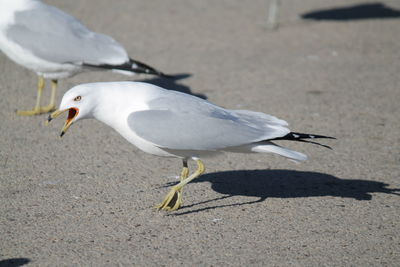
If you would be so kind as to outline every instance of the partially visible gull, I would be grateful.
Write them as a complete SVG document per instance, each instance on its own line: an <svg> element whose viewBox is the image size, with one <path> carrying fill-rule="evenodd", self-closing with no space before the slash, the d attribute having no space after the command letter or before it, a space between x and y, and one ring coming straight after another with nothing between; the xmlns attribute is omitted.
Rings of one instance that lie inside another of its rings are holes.
<svg viewBox="0 0 400 267"><path fill-rule="evenodd" d="M167 90L151 84L138 82L109 82L101 83L82 84L72 88L64 94L59 109L50 115L47 122L67 111L69 115L61 132L61 137L75 121L88 118L94 118L112 127L126 139L143 151L157 156L174 157L182 159L183 165L179 184L174 185L161 204L156 207L163 210L177 210L182 204L182 190L185 185L206 171L200 158L222 152L259 153L275 153L295 161L303 161L307 159L306 155L277 145L272 141L289 140L319 144L306 139L325 138L333 138L325 136L305 134L292 132L287 128L287 122L270 115L264 113L245 110L231 110L220 107L200 98L179 92ZM193 174L189 176L188 162L191 158L197 162L198 168Z"/></svg>
<svg viewBox="0 0 400 267"><path fill-rule="evenodd" d="M70 77L85 70L113 70L129 75L136 73L141 73L165 76L162 72L129 57L125 49L117 42L109 36L91 31L75 18L55 7L47 5L38 0L0 0L0 48L10 59L23 66L36 72L38 76L38 88L36 105L33 110L23 111L18 111L18 115L35 115L55 110L55 98L58 79ZM49 106L41 106L41 98L45 83L45 79L52 79L52 89L50 102Z"/></svg>

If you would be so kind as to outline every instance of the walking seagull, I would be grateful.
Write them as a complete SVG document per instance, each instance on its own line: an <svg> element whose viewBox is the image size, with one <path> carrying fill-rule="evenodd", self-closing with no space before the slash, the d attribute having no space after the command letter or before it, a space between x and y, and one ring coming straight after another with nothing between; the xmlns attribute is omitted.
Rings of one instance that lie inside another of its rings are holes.
<svg viewBox="0 0 400 267"><path fill-rule="evenodd" d="M38 76L37 97L36 104L33 110L23 111L17 111L17 115L35 115L55 110L55 98L58 79L70 77L85 70L110 70L129 75L136 73L141 73L165 76L162 72L129 57L125 49L117 42L109 36L91 31L75 18L55 7L45 4L38 0L0 0L0 48L10 59L23 66L36 72ZM50 102L49 106L41 106L41 100L42 92L45 86L45 79L50 79L52 87Z"/></svg>
<svg viewBox="0 0 400 267"><path fill-rule="evenodd" d="M66 92L62 99L59 109L48 116L47 123L68 110L68 116L61 132L62 137L72 124L81 119L94 118L113 128L131 143L145 152L159 156L181 158L183 166L179 183L171 188L164 201L156 207L163 210L177 210L182 204L182 189L188 183L205 172L205 167L200 158L223 152L260 153L274 153L296 161L303 161L307 159L306 155L277 145L272 141L289 140L319 144L307 139L326 138L333 139L332 137L291 132L287 127L286 121L264 113L245 110L231 110L220 107L200 98L190 95L175 91L167 90L151 84L139 82L111 82L107 83L95 83L78 85ZM189 177L188 159L196 160L198 169Z"/></svg>

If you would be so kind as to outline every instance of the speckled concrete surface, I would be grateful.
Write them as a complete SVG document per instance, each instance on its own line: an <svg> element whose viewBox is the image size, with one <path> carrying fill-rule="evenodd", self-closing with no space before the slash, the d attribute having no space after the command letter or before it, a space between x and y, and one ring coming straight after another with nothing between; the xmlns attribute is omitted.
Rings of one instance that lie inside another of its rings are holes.
<svg viewBox="0 0 400 267"><path fill-rule="evenodd" d="M110 2L105 0L76 1L46 0L77 17L93 30L111 35L126 47L132 57L172 74L192 74L179 80L163 80L142 76L135 78L208 98L212 102L231 108L249 109L270 113L288 121L292 130L337 136L337 141L329 141L333 151L311 145L291 143L284 144L309 155L310 159L302 164L296 164L274 155L225 154L205 161L207 173L184 188L184 208L172 213L155 211L151 206L160 202L180 173L180 160L159 158L143 153L131 145L110 128L96 121L87 120L76 123L62 140L57 136L64 120L57 120L49 127L44 127L45 115L27 118L15 116L14 109L32 107L35 99L36 75L0 55L0 266L104 266L396 266L400 261L399 193L400 185L400 51L400 20L395 18L336 21L305 21L300 18L300 14L333 7L331 2L314 0L282 1L279 30L270 32L265 26L268 0L234 1L157 0L153 1L123 0ZM79 83L130 79L125 76L109 73L86 73L60 82L59 100L67 89ZM334 6L341 7L373 1L337 0ZM400 10L400 2L393 0L381 1L388 7Z"/></svg>

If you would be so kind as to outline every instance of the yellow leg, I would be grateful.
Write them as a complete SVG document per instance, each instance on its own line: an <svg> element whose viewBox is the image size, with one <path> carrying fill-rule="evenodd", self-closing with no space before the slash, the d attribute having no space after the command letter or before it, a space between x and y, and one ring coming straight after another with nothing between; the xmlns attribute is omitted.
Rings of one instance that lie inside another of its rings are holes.
<svg viewBox="0 0 400 267"><path fill-rule="evenodd" d="M36 115L40 114L40 106L42 94L45 85L45 81L43 77L44 76L39 76L38 79L38 88L37 95L36 104L33 110L21 111L17 111L17 115L26 116Z"/></svg>
<svg viewBox="0 0 400 267"><path fill-rule="evenodd" d="M51 93L50 102L48 106L40 107L41 114L42 113L46 113L54 111L56 109L55 104L56 93L58 82L57 80L52 80L51 83Z"/></svg>
<svg viewBox="0 0 400 267"><path fill-rule="evenodd" d="M196 159L197 165L198 165L198 169L191 175L187 178L186 179L182 179L180 183L172 187L170 191L166 196L161 204L157 205L156 208L160 210L160 209L168 211L173 211L178 209L182 204L182 190L185 185L202 174L204 173L205 169L204 165L200 159ZM181 171L184 172L185 170Z"/></svg>
<svg viewBox="0 0 400 267"><path fill-rule="evenodd" d="M57 86L57 80L52 80L52 89L50 102L49 106L41 107L41 103L42 93L45 86L45 81L43 77L44 76L39 76L38 79L38 88L37 95L36 104L33 110L19 111L17 111L17 115L23 116L27 116L38 115L44 113L50 112L54 110L55 110L55 98Z"/></svg>
<svg viewBox="0 0 400 267"><path fill-rule="evenodd" d="M188 164L186 159L184 159L183 162L183 168L181 173L180 180L181 182L187 178L188 178L189 172ZM182 188L178 190L178 200L177 200L182 206L183 204L182 198L183 196L183 188Z"/></svg>

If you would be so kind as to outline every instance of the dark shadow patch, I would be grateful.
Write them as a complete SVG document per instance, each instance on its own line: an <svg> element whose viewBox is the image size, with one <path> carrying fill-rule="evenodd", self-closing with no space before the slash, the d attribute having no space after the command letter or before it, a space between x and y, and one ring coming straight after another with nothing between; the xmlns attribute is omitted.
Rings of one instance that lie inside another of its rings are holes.
<svg viewBox="0 0 400 267"><path fill-rule="evenodd" d="M345 198L351 198L362 201L372 200L372 193L382 193L399 195L400 189L390 189L388 184L376 181L353 179L344 179L323 173L286 170L242 170L238 171L232 171L220 172L205 174L192 182L210 182L214 191L224 195L216 199L208 200L198 203L183 206L181 210L210 202L235 196L241 196L256 197L259 199L247 202L225 205L217 205L180 213L175 213L172 215L179 215L230 206L238 206L251 204L264 201L268 198L282 198L315 197L331 196Z"/></svg>
<svg viewBox="0 0 400 267"><path fill-rule="evenodd" d="M318 20L338 20L336 21L345 20L351 20L374 19L379 19L400 18L400 11L388 7L381 3L369 3L367 4L362 4L346 7L336 8L321 10L314 11L300 15L303 19Z"/></svg>
<svg viewBox="0 0 400 267"><path fill-rule="evenodd" d="M0 260L0 267L16 267L24 265L30 262L31 262L31 260L27 258L10 258L12 259Z"/></svg>
<svg viewBox="0 0 400 267"><path fill-rule="evenodd" d="M199 94L193 93L189 87L185 85L176 82L183 79L185 79L191 76L191 74L175 74L177 75L172 75L171 74L169 78L160 77L156 77L147 79L139 80L139 82L143 82L150 83L154 85L159 86L166 89L171 90L177 91L193 95L199 97L203 99L207 99L207 97L203 94Z"/></svg>

